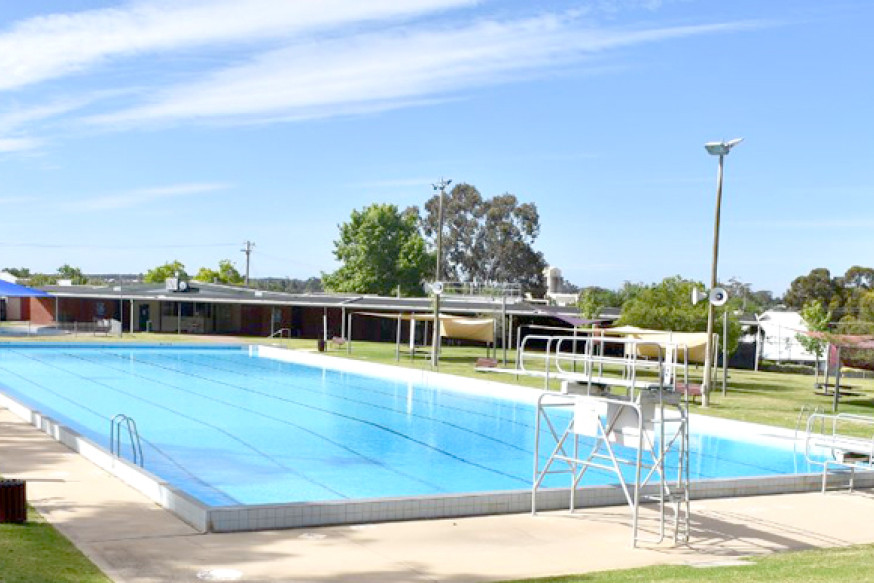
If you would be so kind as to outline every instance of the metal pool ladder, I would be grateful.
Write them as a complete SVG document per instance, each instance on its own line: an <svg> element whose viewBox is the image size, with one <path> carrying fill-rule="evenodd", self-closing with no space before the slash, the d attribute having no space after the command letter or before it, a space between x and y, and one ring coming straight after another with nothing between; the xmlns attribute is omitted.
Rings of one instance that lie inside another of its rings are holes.
<svg viewBox="0 0 874 583"><path fill-rule="evenodd" d="M110 452L118 458L122 458L121 449L121 435L123 425L126 429L131 446L133 464L143 467L143 455L140 438L136 423L130 416L123 414L118 414L112 418L110 426Z"/></svg>

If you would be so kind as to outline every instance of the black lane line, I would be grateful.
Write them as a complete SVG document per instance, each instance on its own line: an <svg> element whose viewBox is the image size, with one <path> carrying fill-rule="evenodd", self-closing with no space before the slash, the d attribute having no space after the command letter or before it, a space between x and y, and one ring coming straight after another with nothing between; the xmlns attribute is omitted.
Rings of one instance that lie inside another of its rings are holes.
<svg viewBox="0 0 874 583"><path fill-rule="evenodd" d="M46 366L60 370L70 375L118 393L126 395L134 399L200 424L212 428L273 463L278 467L308 482L345 499L349 499L344 494L328 486L310 478L297 470L288 466L244 440L234 435L228 431L216 425L185 414L126 391L73 372L59 366L50 364L33 357L27 357ZM83 361L103 367L105 365L68 353L63 353L66 357Z"/></svg>
<svg viewBox="0 0 874 583"><path fill-rule="evenodd" d="M368 462L385 470L421 484L433 489L438 492L447 492L444 488L392 467L377 459L362 453L344 444L312 430L282 418L277 417L221 399L162 381L156 380L146 375L139 374L109 366L105 363L100 363L80 357L70 355L71 358L77 358L86 362L99 365L125 374L129 376L145 380L151 383L163 386L221 404L292 427L329 443ZM236 388L235 386L209 379L200 378L211 383L222 384ZM126 359L123 355L118 355L111 353L104 353L105 356L117 356ZM140 360L135 362L148 366L154 366ZM162 368L176 372L172 369L158 365L156 368ZM293 469L288 468L290 472L299 475ZM185 375L197 378L197 375Z"/></svg>
<svg viewBox="0 0 874 583"><path fill-rule="evenodd" d="M153 353L146 355L152 359L158 358L205 368L212 371L222 371L245 376L240 371L211 366L182 358L180 355L172 356ZM184 371L178 368L157 364L145 359L134 361L145 365L149 365L198 378L210 380L209 377L205 377ZM328 397L359 403L376 408L408 415L405 411L389 408L365 401L361 401L330 393ZM524 449L514 445L445 421L445 424L473 433L512 447L533 456L533 451ZM273 394L234 385L241 390L265 396L269 398L294 404L301 404L297 401L293 401ZM300 389L321 396L326 394L294 383L277 382L277 379L269 379L278 385L294 389ZM595 468L588 472L604 477L610 477L612 473ZM590 449L595 447L595 441L590 438L583 438L583 444ZM214 358L210 353L209 360L218 360L235 364L232 360ZM266 370L262 367L249 365L248 368L261 372ZM389 396L394 396L390 392L375 390L373 392ZM348 386L355 387L362 391L371 392L351 382ZM440 420L418 414L420 418L440 422ZM544 428L540 431L544 434L548 434L548 429ZM121 358L128 358L122 355L107 354ZM270 361L279 364L285 364L278 361ZM267 372L277 372L268 368ZM541 458L547 459L548 455ZM278 372L285 374L282 370Z"/></svg>
<svg viewBox="0 0 874 583"><path fill-rule="evenodd" d="M508 446L533 456L533 451L453 423L447 422L430 416L412 413L408 413L403 409L392 408L367 401L359 400L330 392L329 397L361 404L375 408L398 413L405 416L412 416L444 424L485 438ZM271 382L279 386L302 390L320 396L325 396L325 393L294 382L283 382L290 375L281 369L281 365L296 364L266 358L266 363L280 365L279 369L250 364L245 360L241 363L226 357L210 356L210 360L215 360L233 365L241 365L259 372L279 373L283 377L279 379L271 378ZM170 359L175 362L181 362L204 368L246 376L241 371L203 364L195 361L185 359L179 356L175 357L150 353L148 357ZM344 378L342 382L344 387L351 387L363 393L374 393L390 397L396 396L393 392L367 387L348 381ZM430 403L419 399L412 399L418 403L431 406L450 409L483 417L493 420L492 416L463 408ZM520 421L512 420L507 421L534 431L534 426ZM589 447L594 447L595 441L591 438L585 437L582 442ZM279 400L287 400L279 396L268 393L267 396ZM549 430L544 426L540 433L549 436ZM595 469L589 472L607 475L608 473ZM329 371L333 374L344 374L339 371ZM677 451L679 446L674 446L670 451ZM360 376L353 373L347 373L352 377ZM146 359L138 362L147 363ZM174 368L170 370L179 371Z"/></svg>
<svg viewBox="0 0 874 583"><path fill-rule="evenodd" d="M176 373L205 381L230 387L234 389L272 398L294 405L326 414L331 415L369 426L408 441L465 464L523 483L527 486L530 485L530 479L524 479L500 470L489 467L474 461L469 460L393 429L382 425L375 422L285 398L275 396L252 389L202 376L155 363L143 361L136 361L153 367L171 371ZM117 355L124 359L123 355Z"/></svg>
<svg viewBox="0 0 874 583"><path fill-rule="evenodd" d="M336 399L362 405L376 409L399 414L405 417L413 417L441 424L481 438L516 450L533 456L533 451L504 440L477 431L461 425L427 415L411 412L401 409L338 394L330 393L330 397ZM270 379L271 383L279 386L294 389L298 392L305 392L322 396L326 394L316 390L312 389L305 385L294 382L284 382L289 377L283 373L282 379ZM220 371L246 377L246 373L225 368L205 364L180 358L174 360L207 369L211 371ZM285 400L284 398L272 393L258 393L279 400ZM355 388L362 392L369 392L352 382L344 385ZM392 394L377 390L373 391L388 396ZM263 372L265 370L249 366Z"/></svg>
<svg viewBox="0 0 874 583"><path fill-rule="evenodd" d="M215 486L206 482L191 472L173 457L158 446L149 440L141 438L141 440L158 453L174 466L194 481L202 486L215 492L219 495L230 500L237 505L242 503L232 496ZM49 393L66 402L87 412L108 423L111 419L63 394L7 368L0 367L0 369L4 370L9 374L18 378Z"/></svg>

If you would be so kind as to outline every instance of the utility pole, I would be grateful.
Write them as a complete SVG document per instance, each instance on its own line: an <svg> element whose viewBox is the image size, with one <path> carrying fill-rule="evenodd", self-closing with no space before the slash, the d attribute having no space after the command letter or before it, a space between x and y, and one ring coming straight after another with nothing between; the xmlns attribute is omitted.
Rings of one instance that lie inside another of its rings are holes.
<svg viewBox="0 0 874 583"><path fill-rule="evenodd" d="M453 181L441 178L439 182L432 185L434 190L439 192L438 215L437 244L437 253L435 275L435 284L441 283L442 251L443 211L443 203L445 195L445 189ZM440 304L441 294L434 290L432 292L434 296L434 313L432 345L432 367L437 367L439 362L440 326Z"/></svg>
<svg viewBox="0 0 874 583"><path fill-rule="evenodd" d="M246 254L246 262L245 277L244 286L247 287L249 286L250 260L250 256L255 245L255 243L247 240L244 244L245 244L245 248L240 250Z"/></svg>

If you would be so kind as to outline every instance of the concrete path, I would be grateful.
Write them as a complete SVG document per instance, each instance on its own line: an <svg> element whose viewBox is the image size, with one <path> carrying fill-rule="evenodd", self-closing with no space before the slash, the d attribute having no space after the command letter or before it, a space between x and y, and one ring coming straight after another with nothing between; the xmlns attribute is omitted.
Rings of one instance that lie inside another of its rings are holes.
<svg viewBox="0 0 874 583"><path fill-rule="evenodd" d="M4 409L0 409L0 475L26 479L29 502L116 581L145 582L220 580L310 582L474 582L575 573L667 563L705 565L734 558L777 551L874 542L874 496L871 492L787 495L693 502L692 543L678 548L670 545L631 550L628 508L618 507L536 516L518 515L231 534L200 534L129 487L25 423Z"/></svg>

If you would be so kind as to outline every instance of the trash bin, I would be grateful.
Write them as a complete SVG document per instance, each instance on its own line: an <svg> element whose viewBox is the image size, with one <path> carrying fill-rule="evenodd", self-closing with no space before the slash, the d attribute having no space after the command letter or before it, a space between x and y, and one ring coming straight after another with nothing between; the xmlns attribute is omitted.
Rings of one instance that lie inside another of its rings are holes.
<svg viewBox="0 0 874 583"><path fill-rule="evenodd" d="M317 342L318 351L320 352L324 352L325 351L325 347L326 345L324 340L320 338Z"/></svg>
<svg viewBox="0 0 874 583"><path fill-rule="evenodd" d="M0 481L0 523L25 523L27 518L26 497L26 484L24 480L14 479L5 479Z"/></svg>

